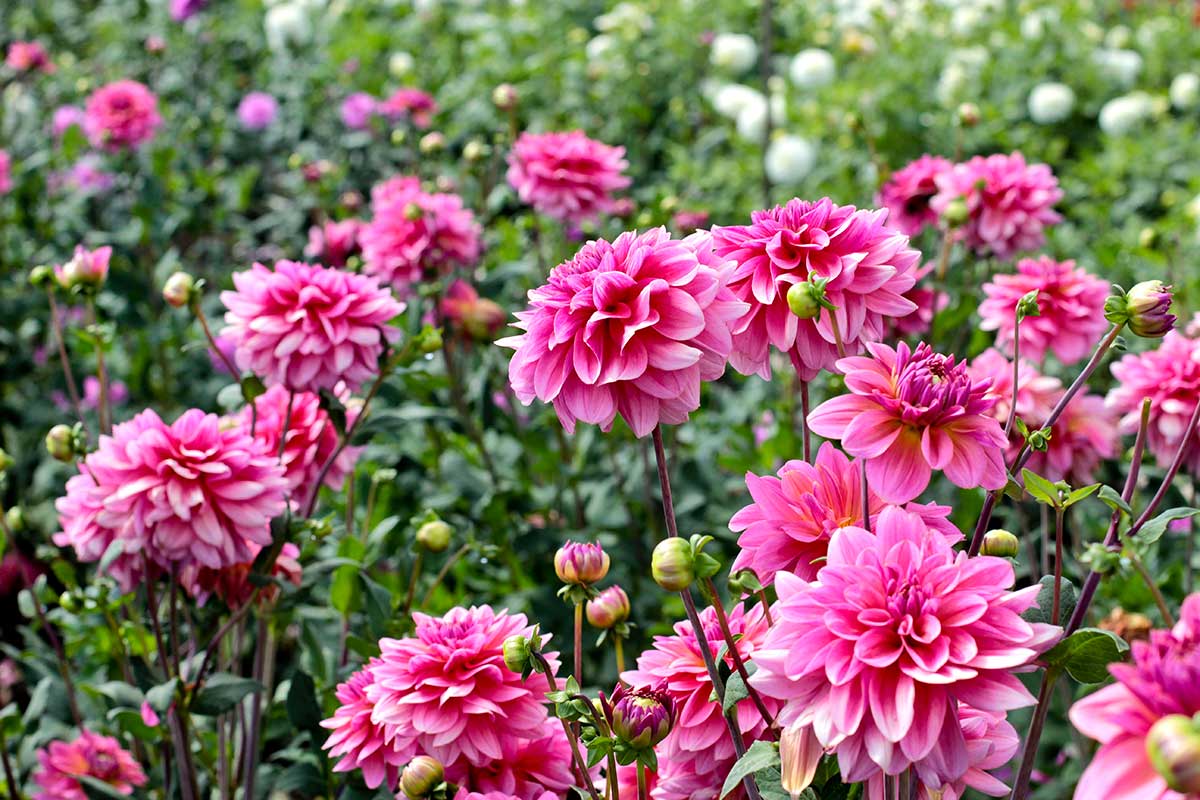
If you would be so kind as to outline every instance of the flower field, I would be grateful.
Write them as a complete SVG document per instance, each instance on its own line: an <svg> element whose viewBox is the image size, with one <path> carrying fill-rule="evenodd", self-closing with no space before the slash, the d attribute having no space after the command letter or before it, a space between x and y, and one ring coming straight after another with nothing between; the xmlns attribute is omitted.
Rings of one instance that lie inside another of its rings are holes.
<svg viewBox="0 0 1200 800"><path fill-rule="evenodd" d="M0 796L20 800L979 800L1200 800L1200 605L1196 483L1200 470L1200 6L1183 0L561 0L50 0L0 4L0 772Z"/></svg>

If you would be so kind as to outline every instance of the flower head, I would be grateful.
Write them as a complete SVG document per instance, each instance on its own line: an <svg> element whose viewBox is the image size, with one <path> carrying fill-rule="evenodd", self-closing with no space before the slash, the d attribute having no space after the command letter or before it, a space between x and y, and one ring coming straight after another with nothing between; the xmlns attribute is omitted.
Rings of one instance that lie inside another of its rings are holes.
<svg viewBox="0 0 1200 800"><path fill-rule="evenodd" d="M157 107L157 98L144 84L131 80L120 80L97 89L88 97L85 108L84 129L92 146L112 152L135 148L152 139L162 122Z"/></svg>
<svg viewBox="0 0 1200 800"><path fill-rule="evenodd" d="M1105 302L1105 317L1116 324L1126 323L1131 332L1138 336L1146 338L1160 338L1173 329L1177 318L1170 313L1172 302L1172 292L1170 287L1157 280L1139 282L1127 292L1119 291Z"/></svg>
<svg viewBox="0 0 1200 800"><path fill-rule="evenodd" d="M78 126L82 129L86 118L84 110L80 106L70 105L63 105L56 108L52 116L51 131L56 138L61 138L72 126Z"/></svg>
<svg viewBox="0 0 1200 800"><path fill-rule="evenodd" d="M538 800L547 792L552 792L555 798L560 797L574 784L571 749L559 720L548 718L540 735L532 739L501 737L501 747L504 753L501 758L476 766L463 758L447 771L447 778L452 782L481 792L498 793L524 800Z"/></svg>
<svg viewBox="0 0 1200 800"><path fill-rule="evenodd" d="M1143 399L1151 399L1150 425L1148 430L1147 447L1162 467L1169 465L1188 433L1188 425L1200 399L1200 339L1188 338L1175 330L1165 336L1155 350L1125 356L1111 367L1116 383L1106 398L1107 405L1121 415L1120 430L1124 433L1135 433L1139 426ZM1200 471L1200 431L1193 431L1189 434L1195 439L1185 462L1194 475Z"/></svg>
<svg viewBox="0 0 1200 800"><path fill-rule="evenodd" d="M245 95L240 102L237 109L237 117L243 128L249 131L261 131L271 126L276 120L279 108L278 101L270 94L256 91Z"/></svg>
<svg viewBox="0 0 1200 800"><path fill-rule="evenodd" d="M444 776L444 766L435 759L427 756L417 756L407 764L402 772L400 785L402 793L411 800L428 797L437 786L443 782Z"/></svg>
<svg viewBox="0 0 1200 800"><path fill-rule="evenodd" d="M5 64L11 69L18 72L30 72L37 71L49 74L55 73L56 69L48 54L41 44L35 41L14 41L10 45L6 55Z"/></svg>
<svg viewBox="0 0 1200 800"><path fill-rule="evenodd" d="M80 287L96 287L104 283L107 277L112 251L112 247L106 246L90 251L77 245L72 259L61 265L55 265L55 273L59 283L65 289Z"/></svg>
<svg viewBox="0 0 1200 800"><path fill-rule="evenodd" d="M306 257L315 259L321 263L333 267L344 267L351 256L359 252L358 234L364 223L360 220L352 218L340 221L326 221L323 225L309 227L308 242L304 251Z"/></svg>
<svg viewBox="0 0 1200 800"><path fill-rule="evenodd" d="M667 689L665 680L660 680L656 685L630 689L624 684L619 685L613 696L606 701L605 706L609 724L616 738L628 746L636 750L652 749L669 734L674 723L675 711L673 700Z"/></svg>
<svg viewBox="0 0 1200 800"><path fill-rule="evenodd" d="M1020 259L1015 274L998 274L982 287L987 298L980 305L981 329L997 331L997 346L1011 355L1016 327L1015 312L1017 305L1026 294L1036 290L1039 316L1025 316L1020 323L1020 355L1041 363L1049 350L1065 365L1071 365L1088 356L1108 324L1103 314L1109 291L1108 283L1076 267L1074 261L1057 262L1045 255L1035 259Z"/></svg>
<svg viewBox="0 0 1200 800"><path fill-rule="evenodd" d="M11 158L6 150L0 149L0 196L10 192L12 188L11 165L12 165Z"/></svg>
<svg viewBox="0 0 1200 800"><path fill-rule="evenodd" d="M401 768L412 755L398 752L394 742L382 725L373 722L374 704L367 696L368 690L375 680L373 670L383 662L374 657L361 669L337 686L335 694L339 705L333 716L320 722L321 726L331 732L322 747L334 758L339 759L333 768L333 772L347 772L360 768L365 784L372 789L385 783L389 789L395 789Z"/></svg>
<svg viewBox="0 0 1200 800"><path fill-rule="evenodd" d="M700 383L722 376L731 345L729 323L746 309L725 286L732 264L715 256L708 233L696 233L681 241L671 239L663 228L640 233L626 232L611 243L602 239L587 243L572 260L552 269L547 284L529 292L530 307L516 315L523 333L497 342L515 350L508 373L517 397L527 405L534 397L553 404L563 426L572 433L577 420L598 424L607 432L618 412L640 438L660 423L678 424L700 405Z"/></svg>
<svg viewBox="0 0 1200 800"><path fill-rule="evenodd" d="M586 616L591 625L599 629L608 630L626 621L630 613L630 601L624 590L619 586L613 585L600 592L598 596L588 601L586 605Z"/></svg>
<svg viewBox="0 0 1200 800"><path fill-rule="evenodd" d="M936 177L954 167L952 161L938 156L924 155L891 175L887 182L882 185L875 204L889 209L889 223L907 235L914 237L930 225L936 225L939 213L931 208L930 201L938 192Z"/></svg>
<svg viewBox="0 0 1200 800"><path fill-rule="evenodd" d="M627 187L631 180L621 173L629 164L624 158L624 148L609 146L589 138L580 130L563 133L522 133L515 143L508 159L507 179L522 201L533 206L539 212L563 222L579 222L607 212L611 208L613 192Z"/></svg>
<svg viewBox="0 0 1200 800"><path fill-rule="evenodd" d="M1015 575L1008 560L984 556L969 559L915 516L897 507L881 511L871 534L860 528L842 528L832 539L826 564L812 583L781 572L776 581L779 601L773 613L777 621L754 656L758 669L751 681L762 693L786 702L778 717L781 724L810 725L823 746L836 749L842 774L847 782L863 781L879 771L894 776L914 764L923 783L934 787L963 778L971 763L958 717L960 701L980 710L1000 713L1035 702L1012 671L1024 667L1061 635L1058 627L1024 622L1019 614L1036 602L1037 585L1012 593Z"/></svg>
<svg viewBox="0 0 1200 800"><path fill-rule="evenodd" d="M434 98L422 90L411 87L402 87L394 92L385 100L378 104L376 111L392 120L409 119L415 127L424 129L429 126L433 114L437 113L438 107Z"/></svg>
<svg viewBox="0 0 1200 800"><path fill-rule="evenodd" d="M340 107L340 116L344 125L353 130L362 130L369 127L372 118L378 111L379 101L371 95L363 92L356 92L347 96L343 101Z"/></svg>
<svg viewBox="0 0 1200 800"><path fill-rule="evenodd" d="M490 299L482 298L474 287L462 279L455 279L446 290L440 304L442 316L470 338L482 341L489 341L505 326L506 315L502 307Z"/></svg>
<svg viewBox="0 0 1200 800"><path fill-rule="evenodd" d="M589 585L599 582L606 576L610 565L610 558L598 543L568 541L555 553L554 564L558 579L566 584Z"/></svg>
<svg viewBox="0 0 1200 800"><path fill-rule="evenodd" d="M179 576L180 582L199 605L204 605L213 594L230 609L239 609L255 597L260 606L273 603L279 594L279 583L273 582L258 588L251 578L253 558L247 562L216 569L195 565L186 568ZM294 544L288 541L283 546L271 570L271 577L299 586L302 579L302 567L299 560L301 550ZM256 545L251 548L255 559L262 548Z"/></svg>
<svg viewBox="0 0 1200 800"><path fill-rule="evenodd" d="M281 260L271 270L261 264L233 275L236 291L224 291L220 296L227 309L223 333L235 342L235 358L238 368L256 373L268 385L281 385L293 390L313 391L333 388L342 380L352 392L378 373L377 360L387 344L398 337L398 331L387 324L405 308L373 278L312 264Z"/></svg>
<svg viewBox="0 0 1200 800"><path fill-rule="evenodd" d="M185 21L201 11L207 4L208 0L170 0L169 13L172 19L177 22L181 22Z"/></svg>
<svg viewBox="0 0 1200 800"><path fill-rule="evenodd" d="M751 225L714 228L715 253L737 263L728 283L733 293L749 307L732 325L733 347L729 362L740 372L770 378L769 345L790 355L802 379L810 380L822 369L831 368L838 358L837 342L840 337L848 354L861 351L864 343L883 337L885 318L905 316L917 308L902 295L914 286L919 253L908 247L908 237L884 225L887 211L859 210L852 206L836 206L827 197L813 203L794 198L784 206L753 212ZM790 312L786 297L792 283L824 279L825 297L836 308L813 319L800 319Z"/></svg>
<svg viewBox="0 0 1200 800"><path fill-rule="evenodd" d="M131 795L135 788L147 784L147 775L131 754L122 748L116 739L83 729L78 737L71 742L55 741L36 753L39 766L33 775L33 781L39 789L33 794L33 800L87 800L88 795L79 779L85 777L95 779L120 795Z"/></svg>
<svg viewBox="0 0 1200 800"><path fill-rule="evenodd" d="M809 425L816 434L841 441L846 452L867 459L866 471L870 487L886 502L903 503L914 498L927 487L933 469L943 470L952 483L965 488L999 489L1007 480L1003 457L1006 441L1000 424L989 414L997 399L989 393L990 382L972 380L965 364L933 351L923 343L912 349L902 342L894 349L882 344L867 345L873 357L851 357L836 362L851 393L827 400L809 415Z"/></svg>

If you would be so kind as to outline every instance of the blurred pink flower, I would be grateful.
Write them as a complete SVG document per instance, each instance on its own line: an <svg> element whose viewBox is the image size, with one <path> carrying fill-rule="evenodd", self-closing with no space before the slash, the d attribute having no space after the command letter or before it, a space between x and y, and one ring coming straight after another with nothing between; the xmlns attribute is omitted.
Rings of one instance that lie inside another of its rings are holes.
<svg viewBox="0 0 1200 800"><path fill-rule="evenodd" d="M553 405L563 426L572 433L578 420L599 425L608 432L618 412L639 438L659 424L679 424L700 405L700 383L721 377L731 344L729 325L745 308L725 286L732 264L715 256L709 233L697 233L681 241L671 239L663 227L640 234L625 232L612 243L601 239L587 243L571 260L553 268L546 284L529 292L530 306L516 314L522 333L497 342L515 350L509 366L509 380L519 400L528 405L535 397Z"/></svg>
<svg viewBox="0 0 1200 800"><path fill-rule="evenodd" d="M921 157L893 173L877 193L875 205L889 209L888 224L909 236L916 236L928 226L937 224L938 213L930 207L930 201L938 192L936 177L954 167L953 162L939 156L923 155Z"/></svg>
<svg viewBox="0 0 1200 800"><path fill-rule="evenodd" d="M170 0L169 9L170 18L177 22L183 22L195 15L207 5L208 0Z"/></svg>
<svg viewBox="0 0 1200 800"><path fill-rule="evenodd" d="M48 54L41 44L35 41L14 41L9 46L5 61L7 66L17 72L25 72L38 71L48 74L54 73L56 69Z"/></svg>
<svg viewBox="0 0 1200 800"><path fill-rule="evenodd" d="M278 101L270 94L263 92L255 91L244 96L237 107L237 117L242 127L249 131L261 131L271 126L277 118L279 107Z"/></svg>
<svg viewBox="0 0 1200 800"><path fill-rule="evenodd" d="M868 344L872 357L850 357L836 362L850 393L827 400L810 413L808 421L812 431L827 438L840 439L846 452L866 459L869 487L887 502L902 503L917 497L927 487L933 469L942 470L953 483L964 488L999 489L1008 480L1003 457L1006 442L1001 425L989 414L997 399L989 394L990 382L972 380L964 363L935 352L922 342L913 350L901 341L895 350L883 344Z"/></svg>
<svg viewBox="0 0 1200 800"><path fill-rule="evenodd" d="M304 255L330 267L344 267L351 256L359 252L358 234L364 224L361 220L351 218L341 221L328 220L319 226L309 227L308 243L304 251Z"/></svg>
<svg viewBox="0 0 1200 800"><path fill-rule="evenodd" d="M92 146L111 152L136 148L153 138L162 121L157 108L157 98L146 86L138 82L126 79L105 85L92 93L86 101L84 127Z"/></svg>
<svg viewBox="0 0 1200 800"><path fill-rule="evenodd" d="M678 235L687 235L708 225L710 216L707 210L681 210L674 214L671 221L671 228Z"/></svg>
<svg viewBox="0 0 1200 800"><path fill-rule="evenodd" d="M62 264L55 264L54 270L57 281L66 290L82 285L98 286L106 280L109 270L112 251L111 246L103 246L91 251L78 244L70 260Z"/></svg>
<svg viewBox="0 0 1200 800"><path fill-rule="evenodd" d="M7 151L0 149L0 196L10 192L13 185L11 175L11 159Z"/></svg>
<svg viewBox="0 0 1200 800"><path fill-rule="evenodd" d="M454 800L560 800L561 794L549 791L527 796L520 796L508 794L507 792L495 790L480 792L470 791L464 787L460 787L454 796Z"/></svg>
<svg viewBox="0 0 1200 800"><path fill-rule="evenodd" d="M1012 592L1016 574L1008 560L984 556L968 559L916 516L898 508L885 508L878 517L871 533L853 526L835 532L825 565L811 584L784 572L776 577L779 600L773 611L775 624L754 656L759 669L750 681L763 693L786 702L778 717L781 725L810 725L821 745L835 749L844 781L865 781L880 771L895 776L912 765L923 784L937 787L963 779L972 764L958 715L960 701L983 711L1002 713L1035 702L1013 672L1026 666L1062 634L1056 626L1026 623L1018 614L1036 603L1038 585Z"/></svg>
<svg viewBox="0 0 1200 800"><path fill-rule="evenodd" d="M333 388L342 380L349 391L355 391L378 373L378 359L387 344L399 337L399 331L388 323L405 309L374 278L311 264L281 260L271 270L261 264L233 275L236 291L222 291L221 298L227 309L223 334L235 341L235 358L238 368L251 371L267 384L307 391Z"/></svg>
<svg viewBox="0 0 1200 800"><path fill-rule="evenodd" d="M402 87L393 92L388 98L378 104L376 111L391 120L409 119L415 127L423 129L429 127L433 114L438 112L438 105L433 97L420 89L409 87Z"/></svg>
<svg viewBox="0 0 1200 800"><path fill-rule="evenodd" d="M480 297L476 289L464 280L456 278L445 291L440 303L441 314L455 328L474 340L489 341L505 326L507 315L501 306L490 299Z"/></svg>
<svg viewBox="0 0 1200 800"><path fill-rule="evenodd" d="M1187 427L1200 399L1200 339L1191 339L1174 330L1166 335L1156 349L1136 354L1127 354L1110 368L1117 383L1106 397L1107 405L1121 415L1120 430L1128 435L1138 430L1143 399L1152 400L1147 445L1161 467L1169 466L1187 433ZM1191 433L1194 438L1185 462L1193 475L1200 475L1200 429Z"/></svg>
<svg viewBox="0 0 1200 800"><path fill-rule="evenodd" d="M628 167L624 147L613 147L589 138L580 130L570 132L537 134L525 132L518 137L508 158L507 180L524 203L531 205L540 213L563 222L579 222L610 211L613 205L612 193L630 186L630 179L621 173Z"/></svg>
<svg viewBox="0 0 1200 800"><path fill-rule="evenodd" d="M331 732L321 748L329 751L330 757L339 759L332 769L338 773L360 769L365 784L373 789L384 783L390 791L396 788L401 768L412 756L398 752L396 744L381 725L373 722L374 704L366 694L375 681L374 670L383 660L373 657L366 665L337 686L335 693L338 706L333 716L319 723Z"/></svg>
<svg viewBox="0 0 1200 800"><path fill-rule="evenodd" d="M1050 168L1044 164L1027 165L1021 153L1015 152L1010 155L996 154L987 157L977 156L936 176L938 193L930 203L932 210L942 215L949 204L960 198L965 202L969 217L962 230L967 245L980 254L990 254L1004 260L1017 252L1037 249L1045 242L1044 229L1060 221L1061 217L1052 208L1064 196Z"/></svg>
<svg viewBox="0 0 1200 800"><path fill-rule="evenodd" d="M39 766L31 776L37 788L32 800L87 800L89 796L78 778L88 777L100 782L119 794L127 796L133 794L135 787L146 785L147 775L131 754L122 748L116 739L82 729L79 736L71 742L54 741L36 753Z"/></svg>
<svg viewBox="0 0 1200 800"><path fill-rule="evenodd" d="M733 326L734 348L729 361L738 372L770 378L769 345L789 355L803 380L812 380L820 370L832 368L838 358L837 339L830 321L833 313L847 354L860 353L865 342L880 340L884 333L885 318L906 316L916 310L916 305L902 295L914 286L920 254L908 246L908 237L884 225L885 211L859 210L852 206L836 206L827 197L813 203L794 198L784 206L753 212L751 225L713 228L716 253L737 263L729 288L750 307ZM837 311L821 313L817 319L801 319L791 312L785 296L793 284L826 279L825 294Z"/></svg>
<svg viewBox="0 0 1200 800"><path fill-rule="evenodd" d="M103 161L95 154L84 154L68 170L52 173L48 180L48 188L53 194L67 190L87 196L103 193L111 189L115 182L114 176L103 169Z"/></svg>
<svg viewBox="0 0 1200 800"><path fill-rule="evenodd" d="M1183 795L1170 790L1147 756L1146 737L1152 726L1163 717L1179 714L1190 717L1200 712L1200 594L1192 594L1184 601L1179 622L1170 630L1153 630L1148 641L1132 642L1132 663L1113 663L1108 668L1117 681L1075 703L1070 710L1070 720L1079 731L1102 744L1077 785L1074 800L1089 800L1100 797L1137 798L1141 800L1190 800L1194 795Z"/></svg>
<svg viewBox="0 0 1200 800"><path fill-rule="evenodd" d="M86 116L84 111L81 107L73 105L62 105L55 109L52 117L51 130L55 138L61 138L73 125L83 128Z"/></svg>
<svg viewBox="0 0 1200 800"><path fill-rule="evenodd" d="M937 314L947 307L950 299L948 294L921 283L935 268L931 262L913 272L917 283L902 296L916 306L916 310L908 315L889 319L892 336L897 338L905 336L922 336L928 333Z"/></svg>
<svg viewBox="0 0 1200 800"><path fill-rule="evenodd" d="M261 587L251 580L253 561L262 549L257 544L252 547L253 558L245 562L216 569L195 565L186 568L179 576L180 583L201 607L214 595L230 609L239 609L251 600L257 588L258 593L255 599L260 606L273 603L279 594L279 587L282 582L289 582L294 586L299 586L302 579L302 567L299 561L300 551L296 544L285 542L270 572L270 577L277 579Z"/></svg>
<svg viewBox="0 0 1200 800"><path fill-rule="evenodd" d="M772 583L777 572L790 572L805 580L813 580L824 562L830 539L839 528L862 525L862 500L860 463L850 460L827 441L821 445L814 464L796 460L785 463L776 476L746 475L747 486L754 502L737 512L729 522L730 529L741 534L738 539L739 552L731 571L750 568L764 585ZM907 507L954 544L963 535L948 519L951 508L932 504L925 506L913 503ZM873 520L886 504L873 491L869 493L870 516Z"/></svg>
<svg viewBox="0 0 1200 800"><path fill-rule="evenodd" d="M452 782L479 792L499 792L524 800L536 800L549 791L557 798L562 796L575 784L570 747L560 721L548 717L542 733L537 739L519 739L506 736L501 737L502 757L482 765L474 765L463 758L447 771L446 778Z"/></svg>
<svg viewBox="0 0 1200 800"><path fill-rule="evenodd" d="M371 119L377 111L379 101L369 94L362 92L357 92L351 94L344 99L340 107L340 115L344 125L353 130L360 130L367 129L370 125Z"/></svg>

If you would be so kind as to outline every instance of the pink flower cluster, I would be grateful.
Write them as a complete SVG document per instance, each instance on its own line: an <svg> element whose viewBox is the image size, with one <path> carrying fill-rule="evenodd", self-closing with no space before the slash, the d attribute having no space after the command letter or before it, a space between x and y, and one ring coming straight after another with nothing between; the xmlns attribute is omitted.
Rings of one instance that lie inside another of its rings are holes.
<svg viewBox="0 0 1200 800"><path fill-rule="evenodd" d="M424 129L430 125L432 117L439 109L434 97L419 89L410 87L401 87L377 105L375 110L392 121L410 120L415 127Z"/></svg>
<svg viewBox="0 0 1200 800"><path fill-rule="evenodd" d="M57 69L41 44L35 41L15 41L10 44L4 63L11 69L17 72L32 72L36 71L48 74L54 73Z"/></svg>
<svg viewBox="0 0 1200 800"><path fill-rule="evenodd" d="M6 150L0 149L0 196L10 192L13 185L11 175L11 158Z"/></svg>
<svg viewBox="0 0 1200 800"><path fill-rule="evenodd" d="M947 159L926 154L891 175L888 181L881 187L876 199L876 205L889 209L889 223L907 235L916 236L928 226L936 225L939 215L931 206L931 201L938 192L937 177L953 168L953 163Z"/></svg>
<svg viewBox="0 0 1200 800"><path fill-rule="evenodd" d="M33 800L86 800L89 796L79 778L85 777L94 779L120 795L132 795L136 787L146 785L147 775L131 754L122 748L116 739L83 729L78 737L71 742L53 741L45 748L37 752L38 766L32 777L38 789L33 796Z"/></svg>
<svg viewBox="0 0 1200 800"><path fill-rule="evenodd" d="M425 192L416 177L398 176L372 188L372 219L358 229L358 242L363 251L364 271L404 295L429 275L443 274L456 266L471 266L479 258L481 247L481 230L472 212L465 207L461 198L453 194Z"/></svg>
<svg viewBox="0 0 1200 800"><path fill-rule="evenodd" d="M152 139L162 122L157 107L157 98L146 86L138 82L127 79L108 84L96 90L88 97L85 108L84 128L92 146L112 152L136 148Z"/></svg>
<svg viewBox="0 0 1200 800"><path fill-rule="evenodd" d="M907 316L918 307L903 295L914 286L920 254L908 246L908 237L884 225L887 211L859 210L852 206L838 206L826 197L814 203L794 198L784 206L753 212L751 225L713 228L714 245L717 255L737 263L728 283L735 295L749 307L733 324L733 349L729 361L738 372L770 378L769 346L789 355L802 380L811 380L820 370L831 368L839 357L839 338L847 354L860 353L865 343L883 338L886 318ZM785 296L793 284L825 280L824 292L837 311L821 313L816 319L801 319L791 312Z"/></svg>
<svg viewBox="0 0 1200 800"><path fill-rule="evenodd" d="M589 138L581 130L572 132L535 134L526 131L518 137L508 158L507 180L523 202L533 206L538 212L562 222L578 223L610 211L613 205L612 193L627 187L631 180L622 173L628 165L623 147L613 147Z"/></svg>
<svg viewBox="0 0 1200 800"><path fill-rule="evenodd" d="M257 132L269 128L276 120L280 106L274 96L265 92L257 91L245 95L239 103L236 111L239 122L245 130Z"/></svg>
<svg viewBox="0 0 1200 800"><path fill-rule="evenodd" d="M530 308L516 314L523 333L497 342L514 350L508 373L516 396L526 405L536 397L553 405L563 426L573 433L577 420L597 424L608 431L618 412L640 438L661 423L678 424L700 405L700 383L721 377L731 348L730 323L746 310L726 286L733 264L715 255L710 234L696 233L683 240L672 239L662 227L640 234L625 232L613 242L598 240L587 243L573 259L552 269L547 284L529 292Z"/></svg>
<svg viewBox="0 0 1200 800"><path fill-rule="evenodd" d="M304 251L305 256L328 266L337 268L344 267L351 256L358 254L359 250L358 236L363 224L361 220L351 218L341 221L328 220L319 226L309 227L308 242Z"/></svg>
<svg viewBox="0 0 1200 800"><path fill-rule="evenodd" d="M251 560L217 569L196 565L186 568L179 576L180 583L199 605L204 605L213 594L230 609L238 609L255 598L260 605L272 604L279 594L279 585L273 582L258 588L251 579L253 561L261 550L256 544L252 549L253 556ZM300 551L296 544L288 542L283 545L270 572L271 577L299 586L302 579L302 566L299 561Z"/></svg>

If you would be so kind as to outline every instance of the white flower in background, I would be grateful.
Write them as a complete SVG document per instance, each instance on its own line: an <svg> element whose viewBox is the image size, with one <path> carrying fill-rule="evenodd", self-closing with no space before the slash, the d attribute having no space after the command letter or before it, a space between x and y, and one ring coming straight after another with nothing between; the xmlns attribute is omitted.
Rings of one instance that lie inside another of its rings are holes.
<svg viewBox="0 0 1200 800"><path fill-rule="evenodd" d="M1102 73L1107 78L1122 87L1127 88L1133 86L1141 73L1143 65L1143 60L1140 54L1136 51L1124 49L1102 48L1095 51L1093 56Z"/></svg>
<svg viewBox="0 0 1200 800"><path fill-rule="evenodd" d="M738 113L735 124L739 135L746 140L754 142L761 142L766 134L768 104L760 94L756 101L749 104ZM774 123L778 124L784 120L786 113L786 105L785 98L781 95L772 95L770 102L770 110Z"/></svg>
<svg viewBox="0 0 1200 800"><path fill-rule="evenodd" d="M723 84L715 87L710 95L710 101L717 112L726 118L736 119L743 110L752 105L760 105L764 103L764 97L762 93L751 87L740 84Z"/></svg>
<svg viewBox="0 0 1200 800"><path fill-rule="evenodd" d="M746 34L728 33L722 33L715 36L712 43L710 56L711 62L714 66L731 71L738 74L746 72L756 63L758 56L758 47L754 38Z"/></svg>
<svg viewBox="0 0 1200 800"><path fill-rule="evenodd" d="M411 73L415 65L415 59L410 53L403 51L398 51L391 55L388 63L389 71L395 78L401 78Z"/></svg>
<svg viewBox="0 0 1200 800"><path fill-rule="evenodd" d="M1070 116L1075 104L1075 92L1065 84L1057 82L1048 82L1036 85L1030 93L1028 100L1028 107L1030 118L1038 124L1052 124L1063 120Z"/></svg>
<svg viewBox="0 0 1200 800"><path fill-rule="evenodd" d="M1107 135L1120 136L1128 133L1138 127L1154 113L1154 104L1152 98L1144 92L1135 92L1112 99L1103 105L1099 113L1099 126Z"/></svg>
<svg viewBox="0 0 1200 800"><path fill-rule="evenodd" d="M430 15L440 4L439 0L413 0L413 10L419 15Z"/></svg>
<svg viewBox="0 0 1200 800"><path fill-rule="evenodd" d="M1105 35L1104 28L1090 20L1086 20L1080 23L1079 28L1080 33L1083 39L1090 42L1097 43L1101 42Z"/></svg>
<svg viewBox="0 0 1200 800"><path fill-rule="evenodd" d="M605 60L611 52L615 50L618 42L611 36L607 34L599 34L588 41L585 47L585 53L589 62L599 62Z"/></svg>
<svg viewBox="0 0 1200 800"><path fill-rule="evenodd" d="M1191 72L1178 74L1173 80L1169 89L1169 97L1172 106L1181 111L1191 110L1196 107L1200 97L1200 76Z"/></svg>
<svg viewBox="0 0 1200 800"><path fill-rule="evenodd" d="M785 134L773 139L769 145L765 157L765 167L766 173L771 182L777 184L786 184L799 182L809 174L815 165L816 151L810 142L799 136Z"/></svg>
<svg viewBox="0 0 1200 800"><path fill-rule="evenodd" d="M1105 45L1110 48L1118 49L1125 48L1129 45L1132 38L1132 32L1126 25L1117 25L1108 31L1105 37Z"/></svg>
<svg viewBox="0 0 1200 800"><path fill-rule="evenodd" d="M1139 47L1148 51L1152 51L1160 45L1159 38L1173 34L1177 29L1179 24L1175 18L1168 16L1160 16L1149 19L1138 28L1135 35L1135 39Z"/></svg>
<svg viewBox="0 0 1200 800"><path fill-rule="evenodd" d="M987 63L989 56L988 50L980 45L951 51L948 56L934 93L943 106L952 107L965 100L972 99L978 92L970 92L971 97L965 97L967 88L973 84L977 84L980 79L983 66Z"/></svg>
<svg viewBox="0 0 1200 800"><path fill-rule="evenodd" d="M314 12L310 4L301 0L292 0L269 8L264 17L264 28L268 47L274 51L282 51L293 45L303 45L308 43L313 33L312 19Z"/></svg>
<svg viewBox="0 0 1200 800"><path fill-rule="evenodd" d="M813 88L826 86L832 83L836 74L836 66L833 56L826 50L819 48L808 48L797 53L791 61L788 74L795 85L802 88Z"/></svg>
<svg viewBox="0 0 1200 800"><path fill-rule="evenodd" d="M640 6L631 2L620 2L608 12L595 18L594 22L596 29L604 33L615 33L631 39L636 38L641 34L650 31L653 27L653 18Z"/></svg>
<svg viewBox="0 0 1200 800"><path fill-rule="evenodd" d="M1049 30L1054 30L1061 18L1057 9L1052 7L1043 7L1032 11L1021 18L1020 29L1022 38L1029 40L1039 39Z"/></svg>

